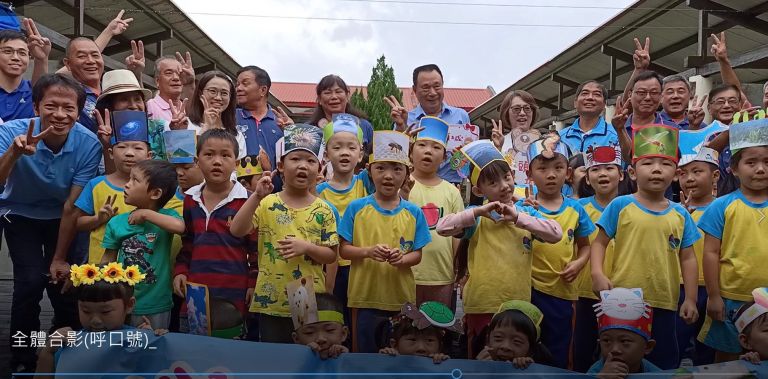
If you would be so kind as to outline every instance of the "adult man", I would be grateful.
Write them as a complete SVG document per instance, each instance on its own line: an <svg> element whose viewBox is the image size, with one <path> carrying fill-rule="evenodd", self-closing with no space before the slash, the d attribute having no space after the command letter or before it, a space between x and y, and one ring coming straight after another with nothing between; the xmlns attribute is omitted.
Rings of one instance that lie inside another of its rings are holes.
<svg viewBox="0 0 768 379"><path fill-rule="evenodd" d="M432 116L440 118L449 124L466 124L470 122L468 113L463 109L450 106L444 102L443 76L439 67L433 63L414 68L413 75L413 91L419 103L413 110L407 112L394 98L386 99L392 108L391 116L395 125L395 130L404 131L411 125L416 124L423 116ZM462 179L456 171L451 169L448 159L446 159L441 166L438 173L441 178L454 184L460 183Z"/></svg>
<svg viewBox="0 0 768 379"><path fill-rule="evenodd" d="M33 87L33 103L39 118L14 120L4 124L0 131L0 183L5 183L5 190L0 196L0 212L5 216L0 221L4 229L13 268L14 286L11 313L11 335L26 335L40 328L39 316L42 293L46 290L55 312L54 327L78 325L76 304L71 297L61 294L61 287L53 285L58 279L61 283L68 272L67 249L75 233L74 202L87 182L96 176L101 154L101 146L96 136L76 121L85 103L85 93L81 85L67 75L56 74L43 76ZM12 368L25 370L35 369L35 348L17 348L12 348Z"/></svg>
<svg viewBox="0 0 768 379"><path fill-rule="evenodd" d="M13 30L0 30L0 101L5 105L0 108L0 118L6 121L17 119L34 117L32 102L32 86L37 79L48 71L48 58L51 48L50 41L40 35L34 23L30 18L21 20L29 34L29 38L20 32ZM23 75L27 69L31 57L35 62L31 81L23 78Z"/></svg>
<svg viewBox="0 0 768 379"><path fill-rule="evenodd" d="M669 123L677 125L681 130L696 129L706 127L706 123L703 123L704 115L703 109L690 115L689 108L689 103L691 99L691 86L687 79L681 75L672 75L663 79L661 103L663 110L659 115L665 123ZM700 109L704 102L699 103L698 99L694 99L694 103L692 108Z"/></svg>
<svg viewBox="0 0 768 379"><path fill-rule="evenodd" d="M157 85L158 91L155 97L147 101L147 111L149 118L164 120L170 123L173 118L173 111L172 106L177 108L182 108L182 100L184 93L190 94L194 91L195 81L195 73L192 66L191 55L187 51L186 58L182 58L180 52L175 56L164 56L157 59L155 63L155 80ZM181 109L177 109L177 112L181 112Z"/></svg>
<svg viewBox="0 0 768 379"><path fill-rule="evenodd" d="M93 40L83 37L76 37L68 43L63 61L64 65L75 79L83 85L86 95L85 103L81 110L78 122L94 133L97 133L97 123L93 112L95 108L97 98L100 92L100 81L104 71L104 62L100 49Z"/></svg>
<svg viewBox="0 0 768 379"><path fill-rule="evenodd" d="M619 146L618 136L614 128L610 127L602 115L605 108L605 100L608 95L606 88L597 81L590 80L581 84L577 89L577 95L574 101L574 106L579 116L572 125L563 129L559 133L562 140L567 143L573 152L586 152L589 147L604 146Z"/></svg>
<svg viewBox="0 0 768 379"><path fill-rule="evenodd" d="M277 169L276 160L275 144L283 135L280 117L273 110L267 101L271 84L270 76L266 71L256 66L246 66L238 71L237 75L236 96L238 106L236 110L237 128L242 131L246 138L247 155L259 155L262 149L270 159L271 170Z"/></svg>

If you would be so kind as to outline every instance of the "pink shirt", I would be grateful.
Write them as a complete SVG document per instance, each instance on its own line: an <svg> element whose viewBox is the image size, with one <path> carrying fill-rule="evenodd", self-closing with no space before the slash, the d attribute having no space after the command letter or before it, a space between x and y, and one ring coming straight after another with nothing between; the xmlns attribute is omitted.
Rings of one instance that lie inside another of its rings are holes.
<svg viewBox="0 0 768 379"><path fill-rule="evenodd" d="M148 116L148 118L153 119L164 120L170 122L172 118L172 114L170 105L161 97L160 97L159 92L155 97L146 102L146 109Z"/></svg>
<svg viewBox="0 0 768 379"><path fill-rule="evenodd" d="M561 240L562 236L562 227L554 220L534 217L524 212L518 212L515 205L511 203L511 206L517 214L517 219L515 226L528 231L534 234L546 242L551 243L555 243ZM455 214L450 214L440 219L436 227L437 233L442 236L453 236L460 237L459 234L465 229L475 225L476 219L474 215L474 209L471 208Z"/></svg>

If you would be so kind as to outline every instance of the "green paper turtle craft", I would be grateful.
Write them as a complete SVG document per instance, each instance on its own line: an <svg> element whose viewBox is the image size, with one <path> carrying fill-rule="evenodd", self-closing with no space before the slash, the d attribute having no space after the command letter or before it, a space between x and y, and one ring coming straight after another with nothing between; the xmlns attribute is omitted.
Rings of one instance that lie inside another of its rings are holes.
<svg viewBox="0 0 768 379"><path fill-rule="evenodd" d="M463 333L463 329L460 321L456 320L453 312L445 305L439 302L433 301L423 302L417 309L413 303L405 303L402 308L401 315L406 317L412 321L414 327L420 330L433 326L459 333Z"/></svg>

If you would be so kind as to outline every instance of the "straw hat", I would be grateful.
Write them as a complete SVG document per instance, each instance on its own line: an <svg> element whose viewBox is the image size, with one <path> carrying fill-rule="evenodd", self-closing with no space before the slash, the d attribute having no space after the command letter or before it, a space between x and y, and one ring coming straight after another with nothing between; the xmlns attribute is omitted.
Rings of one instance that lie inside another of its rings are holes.
<svg viewBox="0 0 768 379"><path fill-rule="evenodd" d="M142 94L145 102L150 99L153 95L152 91L141 87L135 76L131 71L124 69L118 69L104 73L101 83L101 87L102 91L100 95L97 99L97 108L101 105L102 101L107 98L107 96L120 93L135 91L140 91Z"/></svg>

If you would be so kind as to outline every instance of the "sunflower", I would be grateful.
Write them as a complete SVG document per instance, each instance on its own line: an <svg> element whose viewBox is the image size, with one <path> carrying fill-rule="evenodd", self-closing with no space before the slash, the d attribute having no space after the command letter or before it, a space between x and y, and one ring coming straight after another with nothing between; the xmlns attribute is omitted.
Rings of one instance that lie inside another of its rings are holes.
<svg viewBox="0 0 768 379"><path fill-rule="evenodd" d="M79 274L80 268L78 265L72 265L70 269L70 279L72 282L74 287L78 287L81 283Z"/></svg>
<svg viewBox="0 0 768 379"><path fill-rule="evenodd" d="M115 262L111 262L106 266L101 269L102 278L107 282L112 284L120 282L125 280L123 266L119 263Z"/></svg>
<svg viewBox="0 0 768 379"><path fill-rule="evenodd" d="M124 276L127 283L132 286L140 282L145 278L146 274L142 274L139 269L137 265L133 265L127 267L124 272Z"/></svg>
<svg viewBox="0 0 768 379"><path fill-rule="evenodd" d="M92 264L87 264L79 267L79 272L80 280L81 284L90 285L94 284L96 281L101 280L99 273L99 269L96 265Z"/></svg>

